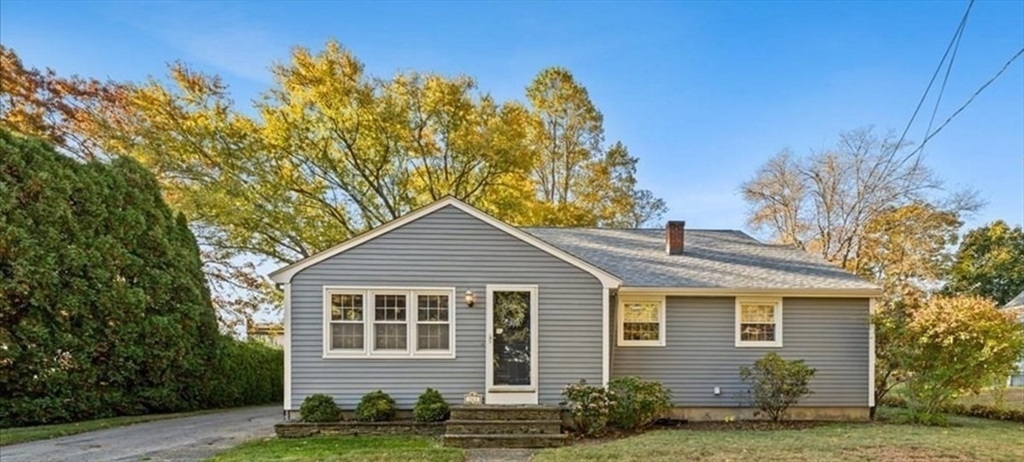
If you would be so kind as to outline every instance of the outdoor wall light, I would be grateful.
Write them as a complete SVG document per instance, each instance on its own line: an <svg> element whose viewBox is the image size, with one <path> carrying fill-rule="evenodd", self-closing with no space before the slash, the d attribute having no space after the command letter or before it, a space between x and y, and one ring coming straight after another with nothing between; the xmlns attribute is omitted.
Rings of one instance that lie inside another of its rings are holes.
<svg viewBox="0 0 1024 462"><path fill-rule="evenodd" d="M467 290L465 293L464 298L466 305L471 308L474 306L475 302L474 294L471 290Z"/></svg>

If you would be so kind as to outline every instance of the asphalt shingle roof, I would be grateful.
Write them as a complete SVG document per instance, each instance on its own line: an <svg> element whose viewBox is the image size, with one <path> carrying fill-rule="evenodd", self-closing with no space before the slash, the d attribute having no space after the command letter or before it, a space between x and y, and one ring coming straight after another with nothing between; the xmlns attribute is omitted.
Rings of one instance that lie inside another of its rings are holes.
<svg viewBox="0 0 1024 462"><path fill-rule="evenodd" d="M1024 308L1024 291L1023 291L1015 297L1005 305L1005 308Z"/></svg>
<svg viewBox="0 0 1024 462"><path fill-rule="evenodd" d="M807 252L788 246L763 244L741 231L685 229L683 255L667 255L663 229L540 228L521 228L527 232L622 279L624 286L641 287L771 289L878 289L874 285Z"/></svg>

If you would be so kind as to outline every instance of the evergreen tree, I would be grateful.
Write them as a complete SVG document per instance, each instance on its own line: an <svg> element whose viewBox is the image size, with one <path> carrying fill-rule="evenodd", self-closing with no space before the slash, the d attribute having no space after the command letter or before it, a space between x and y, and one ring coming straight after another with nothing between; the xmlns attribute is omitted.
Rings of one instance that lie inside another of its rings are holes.
<svg viewBox="0 0 1024 462"><path fill-rule="evenodd" d="M0 398L0 426L71 421L110 415L176 411L206 406L211 388L208 366L215 363L220 340L197 245L182 216L175 216L163 201L155 176L131 159L79 162L58 153L50 146L0 130L0 386L6 391Z"/></svg>

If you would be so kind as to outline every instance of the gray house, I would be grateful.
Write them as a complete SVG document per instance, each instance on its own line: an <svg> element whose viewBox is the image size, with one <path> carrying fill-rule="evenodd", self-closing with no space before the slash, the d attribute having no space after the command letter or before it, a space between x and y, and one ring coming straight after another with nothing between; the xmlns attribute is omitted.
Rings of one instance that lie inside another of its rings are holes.
<svg viewBox="0 0 1024 462"><path fill-rule="evenodd" d="M665 229L516 228L449 197L270 274L285 289L285 410L292 413L312 393L330 393L342 408L353 409L364 393L380 388L394 396L400 408L409 409L426 386L438 389L452 403L461 402L465 393L479 392L488 404L558 404L563 386L582 379L597 385L617 376L636 375L660 381L672 390L676 416L693 420L743 416L750 412L738 371L768 352L806 361L818 371L811 384L814 393L790 413L793 418L866 419L873 402L874 340L868 318L880 289L801 250L762 243L737 230L685 230L683 222L669 221Z"/></svg>
<svg viewBox="0 0 1024 462"><path fill-rule="evenodd" d="M1024 291L1023 291L1005 305L1003 309L1016 313L1021 324L1024 325ZM1022 358L1018 364L1018 370L1016 375L1010 376L1008 380L1008 386L1012 386L1017 387L1024 386L1024 358Z"/></svg>

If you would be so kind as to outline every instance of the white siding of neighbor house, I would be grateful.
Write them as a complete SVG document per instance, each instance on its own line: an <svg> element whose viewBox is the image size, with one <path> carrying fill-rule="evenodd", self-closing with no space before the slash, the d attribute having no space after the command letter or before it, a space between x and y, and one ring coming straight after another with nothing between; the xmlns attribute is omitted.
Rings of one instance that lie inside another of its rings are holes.
<svg viewBox="0 0 1024 462"><path fill-rule="evenodd" d="M1024 386L1024 360L1021 360L1017 365L1018 372L1014 375L1011 375L1008 381L1008 386L1017 387Z"/></svg>
<svg viewBox="0 0 1024 462"><path fill-rule="evenodd" d="M731 407L744 405L745 387L739 377L739 367L750 364L768 352L774 351L787 359L801 359L818 370L811 382L812 395L799 402L801 406L868 407L869 385L869 299L811 298L783 298L783 348L741 348L735 346L735 299L731 297L668 297L666 305L666 347L615 347L613 332L612 377L635 375L660 381L672 390L674 405L681 407ZM722 388L720 397L713 394L714 386Z"/></svg>
<svg viewBox="0 0 1024 462"><path fill-rule="evenodd" d="M487 284L539 285L539 402L557 405L564 384L582 379L599 384L602 376L602 284L592 275L499 230L450 205L303 270L291 279L291 407L296 410L306 396L316 393L331 394L342 409L353 409L363 394L380 388L395 398L400 409L410 409L426 387L436 388L452 403L461 402L463 394L471 391L484 392L485 372L485 309ZM452 359L372 359L323 359L323 290L323 286L420 287L455 287L456 358ZM469 309L462 297L466 289L474 292L476 305Z"/></svg>

